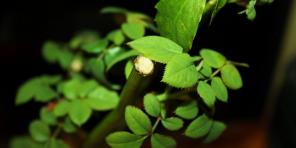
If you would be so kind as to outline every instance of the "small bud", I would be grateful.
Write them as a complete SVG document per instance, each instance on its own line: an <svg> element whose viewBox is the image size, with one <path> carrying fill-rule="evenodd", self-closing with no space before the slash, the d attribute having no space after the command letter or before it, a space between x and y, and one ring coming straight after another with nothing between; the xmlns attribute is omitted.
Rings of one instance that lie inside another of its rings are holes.
<svg viewBox="0 0 296 148"><path fill-rule="evenodd" d="M152 74L152 73L154 69L154 64L150 59L143 56L138 56L134 61L135 69L141 74L145 76Z"/></svg>

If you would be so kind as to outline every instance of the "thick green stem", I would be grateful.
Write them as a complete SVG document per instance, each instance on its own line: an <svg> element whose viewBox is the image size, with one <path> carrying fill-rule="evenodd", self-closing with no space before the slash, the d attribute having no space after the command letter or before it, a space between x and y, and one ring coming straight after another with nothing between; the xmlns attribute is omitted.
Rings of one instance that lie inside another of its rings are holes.
<svg viewBox="0 0 296 148"><path fill-rule="evenodd" d="M85 148L106 147L105 139L108 134L117 130L121 130L125 127L124 116L125 107L130 104L134 104L143 93L143 92L147 87L149 83L151 80L151 76L144 76L138 72L134 67L120 95L121 100L117 108L108 114L91 132L84 145Z"/></svg>

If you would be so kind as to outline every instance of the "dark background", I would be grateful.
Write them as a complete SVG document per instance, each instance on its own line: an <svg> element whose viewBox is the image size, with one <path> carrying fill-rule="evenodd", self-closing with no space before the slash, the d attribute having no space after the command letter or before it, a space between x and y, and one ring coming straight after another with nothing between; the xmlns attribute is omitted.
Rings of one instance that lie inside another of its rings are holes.
<svg viewBox="0 0 296 148"><path fill-rule="evenodd" d="M57 0L45 0L37 2L27 2L11 1L6 4L1 4L0 9L0 80L1 88L0 117L0 147L6 147L5 145L11 137L20 134L27 132L27 126L30 121L38 116L38 105L30 103L19 107L14 107L14 101L17 87L29 78L35 76L45 73L52 73L59 72L55 66L48 66L42 59L40 51L43 42L49 39L61 41L68 41L71 36L76 32L83 29L90 29L100 31L103 35L107 32L117 27L112 20L112 17L108 15L100 15L99 11L101 7L113 5L124 7L132 10L144 12L152 16L156 13L154 6L157 0L117 0L75 1L63 2ZM276 61L279 51L287 19L289 6L293 0L276 0L273 4L257 7L257 17L254 22L248 21L244 15L238 15L237 13L245 9L236 5L229 5L222 10L210 26L206 23L202 25L196 38L194 45L195 50L202 47L207 47L215 49L221 52L230 59L237 61L246 62L250 64L250 68L240 68L244 82L244 87L238 91L232 91L228 106L221 104L224 120L238 120L259 119L267 101L266 98Z"/></svg>

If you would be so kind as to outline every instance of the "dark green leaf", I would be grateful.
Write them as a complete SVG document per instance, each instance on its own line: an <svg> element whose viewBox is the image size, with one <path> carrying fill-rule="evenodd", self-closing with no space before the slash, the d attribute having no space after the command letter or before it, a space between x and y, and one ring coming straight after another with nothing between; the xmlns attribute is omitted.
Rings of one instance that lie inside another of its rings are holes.
<svg viewBox="0 0 296 148"><path fill-rule="evenodd" d="M59 139L52 138L49 140L50 141L46 143L45 147L48 148L69 148L69 146L63 141Z"/></svg>
<svg viewBox="0 0 296 148"><path fill-rule="evenodd" d="M81 48L85 51L89 53L99 53L103 50L108 46L108 40L104 39L102 39L95 42L93 42L86 44L84 44Z"/></svg>
<svg viewBox="0 0 296 148"><path fill-rule="evenodd" d="M88 104L92 109L101 111L108 110L115 108L118 104L120 99L117 93L113 91L111 91L103 87L98 87L88 95L86 101Z"/></svg>
<svg viewBox="0 0 296 148"><path fill-rule="evenodd" d="M71 106L70 107L70 102L66 100L61 100L63 101L59 101L56 106L55 106L53 111L54 115L58 117L66 115L68 113Z"/></svg>
<svg viewBox="0 0 296 148"><path fill-rule="evenodd" d="M216 98L215 100L215 93L210 85L205 82L201 81L198 83L197 90L197 91L199 95L202 99L207 105L207 106L212 107L214 106Z"/></svg>
<svg viewBox="0 0 296 148"><path fill-rule="evenodd" d="M202 49L200 52L200 54L204 60L204 62L210 66L215 68L219 68L223 66L226 62L226 58L221 54L216 51L209 49Z"/></svg>
<svg viewBox="0 0 296 148"><path fill-rule="evenodd" d="M19 89L17 93L16 100L16 104L18 105L23 104L29 102L34 96L37 89L38 91L38 89L40 85L40 83L38 79L34 78L35 79L32 79L23 84Z"/></svg>
<svg viewBox="0 0 296 148"><path fill-rule="evenodd" d="M50 63L54 63L58 61L59 55L61 51L61 48L59 44L55 42L51 41L46 41L48 42L45 42L42 48L42 54L45 60Z"/></svg>
<svg viewBox="0 0 296 148"><path fill-rule="evenodd" d="M156 133L154 133L151 137L151 144L152 148L175 148L176 146L176 141L172 138L168 136L166 136Z"/></svg>
<svg viewBox="0 0 296 148"><path fill-rule="evenodd" d="M157 10L156 21L158 27L161 35L170 39L174 41L180 45L185 49L191 49L193 41L197 31L199 23L202 17L206 2L206 0L160 0L156 7Z"/></svg>
<svg viewBox="0 0 296 148"><path fill-rule="evenodd" d="M217 77L213 77L215 78L212 78L211 85L212 88L215 93L215 95L219 100L223 102L227 102L228 98L228 92L226 87L221 79L222 78Z"/></svg>
<svg viewBox="0 0 296 148"><path fill-rule="evenodd" d="M199 110L198 109L196 101L190 101L190 102L177 107L175 112L176 114L177 115L185 119L189 119L187 120L195 118L197 115Z"/></svg>
<svg viewBox="0 0 296 148"><path fill-rule="evenodd" d="M223 133L226 128L226 125L223 123L218 121L214 121L210 130L209 133L204 141L205 143L209 143L215 140Z"/></svg>
<svg viewBox="0 0 296 148"><path fill-rule="evenodd" d="M191 122L185 131L185 135L192 138L199 138L205 136L209 131L212 125L212 122L214 122L205 115L203 115L199 117Z"/></svg>
<svg viewBox="0 0 296 148"><path fill-rule="evenodd" d="M143 136L141 136L129 133L130 132L120 131L118 132L114 132L107 136L106 140L110 147L111 146L113 148L140 148L144 140Z"/></svg>
<svg viewBox="0 0 296 148"><path fill-rule="evenodd" d="M99 86L97 82L94 80L89 80L82 82L79 87L78 92L80 97L83 98L84 98L91 92L96 88Z"/></svg>
<svg viewBox="0 0 296 148"><path fill-rule="evenodd" d="M74 99L78 99L79 97L78 91L81 84L80 80L78 79L72 79L66 82L62 85L62 89L63 93L67 100L68 99L72 100Z"/></svg>
<svg viewBox="0 0 296 148"><path fill-rule="evenodd" d="M74 100L73 100L70 105L71 105L69 112L69 115L71 119L76 125L81 126L83 124L90 118L92 111L91 109L86 102L86 101L78 99Z"/></svg>
<svg viewBox="0 0 296 148"><path fill-rule="evenodd" d="M149 93L145 95L144 98L144 107L146 112L150 115L154 117L158 117L160 114L161 107L160 109L160 103L155 95L151 93Z"/></svg>
<svg viewBox="0 0 296 148"><path fill-rule="evenodd" d="M56 116L53 114L53 111L49 110L48 107L43 107L42 109L41 107L40 114L40 119L45 123L49 125L55 125L57 122Z"/></svg>
<svg viewBox="0 0 296 148"><path fill-rule="evenodd" d="M71 65L74 58L73 52L72 54L69 50L65 49L66 50L61 50L61 52L59 54L58 61L61 67L65 69L69 69L69 68Z"/></svg>
<svg viewBox="0 0 296 148"><path fill-rule="evenodd" d="M48 126L48 125L41 121L37 120L31 122L29 127L29 131L33 139L39 142L44 142L48 140L50 136L50 130Z"/></svg>
<svg viewBox="0 0 296 148"><path fill-rule="evenodd" d="M47 85L39 85L39 86L35 93L35 100L41 102L47 102L57 97L58 96L57 92L56 92L51 88Z"/></svg>
<svg viewBox="0 0 296 148"><path fill-rule="evenodd" d="M147 134L151 131L152 127L151 122L147 115L139 109L135 107L131 106L127 106L125 110L125 120L130 130L134 133L138 135L143 135Z"/></svg>
<svg viewBox="0 0 296 148"><path fill-rule="evenodd" d="M63 130L68 133L72 133L76 131L76 127L72 121L71 121L69 117L67 117L64 122L63 125Z"/></svg>
<svg viewBox="0 0 296 148"><path fill-rule="evenodd" d="M179 88L184 88L193 86L198 80L198 72L195 67L193 63L193 59L187 54L180 54L176 55L170 60L166 66L163 78L162 77L162 82L164 82L172 86Z"/></svg>
<svg viewBox="0 0 296 148"><path fill-rule="evenodd" d="M224 66L223 67L221 71L221 76L223 81L228 88L236 90L237 89L241 88L243 85L243 83L239 72L234 65L230 64L228 64Z"/></svg>
<svg viewBox="0 0 296 148"><path fill-rule="evenodd" d="M125 39L123 34L121 30L113 30L115 31L111 31L107 36L107 38L111 41L116 45L121 45L123 43Z"/></svg>
<svg viewBox="0 0 296 148"><path fill-rule="evenodd" d="M78 32L73 38L72 37L69 44L70 48L75 49L76 49L84 45L85 44L93 43L94 42L100 39L100 38L97 32L89 30L85 30L85 31Z"/></svg>
<svg viewBox="0 0 296 148"><path fill-rule="evenodd" d="M174 55L182 53L182 47L170 40L166 38L158 36L148 36L141 38L128 43L128 45L135 49L146 57L161 63L167 63Z"/></svg>
<svg viewBox="0 0 296 148"><path fill-rule="evenodd" d="M124 60L134 56L139 55L139 54L138 52L134 50L130 50L130 51L125 52L115 57L111 60L109 62L107 66L107 68L108 70L117 63Z"/></svg>
<svg viewBox="0 0 296 148"><path fill-rule="evenodd" d="M31 137L23 136L19 136L21 137L17 137L13 138L10 142L10 146L8 147L13 148L44 148L44 145L45 144L41 143L34 141Z"/></svg>
<svg viewBox="0 0 296 148"><path fill-rule="evenodd" d="M179 119L181 118L173 117L169 117L171 118L168 118L161 120L162 125L167 129L173 131L179 130L179 129L183 127L183 120Z"/></svg>
<svg viewBox="0 0 296 148"><path fill-rule="evenodd" d="M129 11L123 8L112 6L107 7L104 8L99 12L104 13L125 13L129 12Z"/></svg>

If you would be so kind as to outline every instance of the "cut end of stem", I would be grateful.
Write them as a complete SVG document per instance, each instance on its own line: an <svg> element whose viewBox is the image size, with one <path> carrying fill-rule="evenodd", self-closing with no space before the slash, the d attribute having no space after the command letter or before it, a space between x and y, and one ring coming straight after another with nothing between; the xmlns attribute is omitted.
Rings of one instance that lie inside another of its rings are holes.
<svg viewBox="0 0 296 148"><path fill-rule="evenodd" d="M137 71L138 72L142 75L144 76L151 75L153 73L154 67L154 63L150 59L143 56L138 56L134 61L135 68Z"/></svg>

